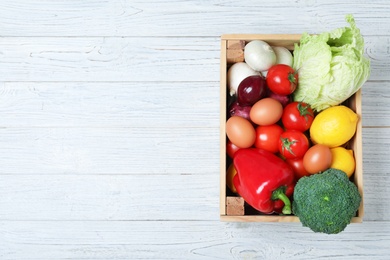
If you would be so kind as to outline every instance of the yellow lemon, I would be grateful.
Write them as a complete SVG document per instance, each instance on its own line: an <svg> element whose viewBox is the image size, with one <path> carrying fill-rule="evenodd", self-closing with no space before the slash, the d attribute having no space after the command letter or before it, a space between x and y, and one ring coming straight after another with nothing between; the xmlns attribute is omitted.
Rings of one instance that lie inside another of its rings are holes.
<svg viewBox="0 0 390 260"><path fill-rule="evenodd" d="M345 172L348 176L349 177L354 173L356 164L355 159L353 154L353 150L342 148L344 147L337 147L331 149L332 157L332 162L330 168L333 168L341 170Z"/></svg>
<svg viewBox="0 0 390 260"><path fill-rule="evenodd" d="M310 128L310 137L314 143L322 144L326 145L331 148L340 146L345 143L349 141L353 136L355 134L357 125L359 118L357 114L349 108L343 105L339 105L328 108L320 112L314 119L312 124Z"/></svg>

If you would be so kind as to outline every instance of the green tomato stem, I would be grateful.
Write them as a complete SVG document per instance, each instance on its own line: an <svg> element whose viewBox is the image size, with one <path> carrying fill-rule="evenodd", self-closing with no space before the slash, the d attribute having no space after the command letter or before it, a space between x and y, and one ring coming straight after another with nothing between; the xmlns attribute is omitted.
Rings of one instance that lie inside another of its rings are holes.
<svg viewBox="0 0 390 260"><path fill-rule="evenodd" d="M295 144L297 141L298 140L293 140L291 141L287 138L282 138L281 136L282 146L282 151L284 152L285 148L290 154L295 155L293 151L292 150L291 145Z"/></svg>
<svg viewBox="0 0 390 260"><path fill-rule="evenodd" d="M295 79L296 72L292 73L289 73L288 78L288 79L290 82L291 83L296 84L296 77Z"/></svg>
<svg viewBox="0 0 390 260"><path fill-rule="evenodd" d="M301 117L302 115L305 119L307 123L308 119L308 116L314 117L313 113L310 110L309 112L309 108L310 108L308 104L307 103L305 107L304 105L303 107L302 102L298 102L297 106L297 110L298 110Z"/></svg>

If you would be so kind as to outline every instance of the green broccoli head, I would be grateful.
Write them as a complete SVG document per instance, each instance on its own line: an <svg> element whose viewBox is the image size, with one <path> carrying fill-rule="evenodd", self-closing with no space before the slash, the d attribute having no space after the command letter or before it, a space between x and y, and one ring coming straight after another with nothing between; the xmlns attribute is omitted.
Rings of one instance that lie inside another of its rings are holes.
<svg viewBox="0 0 390 260"><path fill-rule="evenodd" d="M355 184L349 180L346 174L342 171L330 168L324 172L301 178L296 184L293 197L293 213L298 216L303 226L307 226L315 232L321 232L329 234L335 234L343 231L350 222L352 218L356 214L361 202L361 196Z"/></svg>

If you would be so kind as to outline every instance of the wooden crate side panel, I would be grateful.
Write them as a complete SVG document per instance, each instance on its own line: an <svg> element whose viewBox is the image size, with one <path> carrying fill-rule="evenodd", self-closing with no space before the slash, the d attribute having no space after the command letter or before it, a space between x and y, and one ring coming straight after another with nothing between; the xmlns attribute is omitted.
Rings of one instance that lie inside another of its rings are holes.
<svg viewBox="0 0 390 260"><path fill-rule="evenodd" d="M220 74L220 215L226 215L226 167L225 169L226 161L226 130L225 126L226 120L226 95L227 91L226 86L227 77L226 76L227 72L226 51L226 40L221 40L221 51Z"/></svg>
<svg viewBox="0 0 390 260"><path fill-rule="evenodd" d="M354 152L355 161L356 163L354 177L353 175L354 182L357 186L360 193L362 197L362 201L358 211L357 216L362 220L364 213L364 205L363 182L363 158L362 135L362 108L361 93L360 89L350 100L350 107L358 114L359 118L355 135L351 142L350 147Z"/></svg>
<svg viewBox="0 0 390 260"><path fill-rule="evenodd" d="M221 221L226 222L300 222L298 217L294 216L279 216L275 215L269 216L262 215L260 216L251 216L245 215L247 216L221 216ZM353 217L351 221L351 223L358 224L358 223L362 223L362 218L360 217Z"/></svg>
<svg viewBox="0 0 390 260"><path fill-rule="evenodd" d="M257 40L263 40L270 44L272 46L280 46L288 48L289 50L293 50L294 48L294 44L299 42L300 38L301 38L301 34L239 34L235 35L229 34L224 34L226 35L222 35L222 39L225 40L242 40L246 41Z"/></svg>
<svg viewBox="0 0 390 260"><path fill-rule="evenodd" d="M246 215L244 216L221 216L221 221L228 222L299 222L299 218L295 216L291 216L265 215Z"/></svg>

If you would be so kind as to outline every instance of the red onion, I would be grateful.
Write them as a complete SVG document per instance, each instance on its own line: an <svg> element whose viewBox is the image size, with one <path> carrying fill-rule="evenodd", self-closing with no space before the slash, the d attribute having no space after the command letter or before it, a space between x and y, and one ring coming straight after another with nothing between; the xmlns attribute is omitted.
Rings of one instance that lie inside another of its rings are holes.
<svg viewBox="0 0 390 260"><path fill-rule="evenodd" d="M243 106L238 103L239 102L234 102L229 108L229 116L239 116L244 118L250 120L250 115L249 117L251 106Z"/></svg>
<svg viewBox="0 0 390 260"><path fill-rule="evenodd" d="M252 105L262 98L266 96L266 82L265 78L259 75L253 75L255 76L250 76L241 81L238 87L237 92L237 99L239 103L243 106L250 106Z"/></svg>
<svg viewBox="0 0 390 260"><path fill-rule="evenodd" d="M291 97L287 95L288 96L282 95L281 95L274 93L270 90L268 88L267 95L268 97L278 100L282 105L284 107L291 102Z"/></svg>

